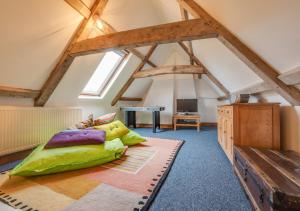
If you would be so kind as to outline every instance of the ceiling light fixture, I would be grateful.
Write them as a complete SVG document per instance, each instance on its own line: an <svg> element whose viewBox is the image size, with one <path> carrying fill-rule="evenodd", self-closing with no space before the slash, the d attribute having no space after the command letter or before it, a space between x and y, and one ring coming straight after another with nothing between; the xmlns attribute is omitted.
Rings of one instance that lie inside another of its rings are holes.
<svg viewBox="0 0 300 211"><path fill-rule="evenodd" d="M95 14L93 18L95 22L96 27L100 30L103 31L104 29L104 24L102 20L101 20L99 15L97 14Z"/></svg>
<svg viewBox="0 0 300 211"><path fill-rule="evenodd" d="M99 19L96 21L96 26L101 30L105 29L104 28L103 22Z"/></svg>

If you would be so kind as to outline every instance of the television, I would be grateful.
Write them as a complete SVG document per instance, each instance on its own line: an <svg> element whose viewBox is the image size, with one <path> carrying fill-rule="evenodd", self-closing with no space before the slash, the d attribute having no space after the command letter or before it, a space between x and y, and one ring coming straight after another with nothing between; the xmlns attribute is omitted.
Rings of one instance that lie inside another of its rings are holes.
<svg viewBox="0 0 300 211"><path fill-rule="evenodd" d="M176 102L177 108L177 112L183 113L198 112L198 100L196 99L177 99L177 104Z"/></svg>

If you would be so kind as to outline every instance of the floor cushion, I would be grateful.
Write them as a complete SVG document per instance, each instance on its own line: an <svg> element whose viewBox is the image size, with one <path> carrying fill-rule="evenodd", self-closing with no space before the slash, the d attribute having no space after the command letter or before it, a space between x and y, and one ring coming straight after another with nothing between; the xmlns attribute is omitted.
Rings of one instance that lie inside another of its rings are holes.
<svg viewBox="0 0 300 211"><path fill-rule="evenodd" d="M66 171L73 170L90 167L106 163L120 158L125 151L126 147L125 147L120 139L116 139L109 142L105 142L104 144L96 145L89 145L75 146L62 148L44 149L44 145L41 145L34 150L29 156L13 169L10 173L10 175L27 176L43 175Z"/></svg>
<svg viewBox="0 0 300 211"><path fill-rule="evenodd" d="M147 140L139 134L131 130L127 133L127 134L122 137L121 139L124 145L125 145L129 146L138 144L142 142L144 142Z"/></svg>
<svg viewBox="0 0 300 211"><path fill-rule="evenodd" d="M108 141L112 140L116 138L120 138L129 132L129 130L121 121L117 120L116 121L106 124L98 126L94 126L95 129L100 130L104 130L106 133L106 141Z"/></svg>
<svg viewBox="0 0 300 211"><path fill-rule="evenodd" d="M104 143L105 139L106 136L105 131L97 130L67 130L62 132L61 132L54 135L48 142L45 146L44 148L48 149L51 148L65 147L69 146L86 145L100 144Z"/></svg>
<svg viewBox="0 0 300 211"><path fill-rule="evenodd" d="M99 117L95 119L94 120L94 126L97 126L110 123L111 121L112 123L116 115L116 113L108 113L110 114L106 114Z"/></svg>

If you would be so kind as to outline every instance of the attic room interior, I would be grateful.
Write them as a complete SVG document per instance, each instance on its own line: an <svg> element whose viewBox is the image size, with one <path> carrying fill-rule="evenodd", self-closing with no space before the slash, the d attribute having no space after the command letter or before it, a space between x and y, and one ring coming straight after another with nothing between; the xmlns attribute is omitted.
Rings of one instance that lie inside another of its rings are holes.
<svg viewBox="0 0 300 211"><path fill-rule="evenodd" d="M0 4L1 41L0 116L0 211L27 210L53 211L68 210L126 211L165 210L175 211L206 210L300 210L300 25L299 0L120 0L2 0Z"/></svg>

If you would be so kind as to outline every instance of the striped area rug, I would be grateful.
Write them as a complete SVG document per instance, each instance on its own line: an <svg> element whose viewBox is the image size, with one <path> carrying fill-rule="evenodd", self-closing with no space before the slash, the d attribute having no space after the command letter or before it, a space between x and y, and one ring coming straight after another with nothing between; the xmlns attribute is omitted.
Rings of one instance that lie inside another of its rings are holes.
<svg viewBox="0 0 300 211"><path fill-rule="evenodd" d="M164 180L166 178L175 158L183 143L181 140L173 140L154 138L147 138L147 142L130 148L121 159L96 167L44 176L40 176L28 178L20 177L13 177L9 178L8 172L3 172L0 176L0 201L7 204L12 207L18 209L31 211L36 210L49 210L53 211L60 210L68 210L72 211L87 210L108 210L112 211L117 210L132 210L136 211L148 209Z"/></svg>

